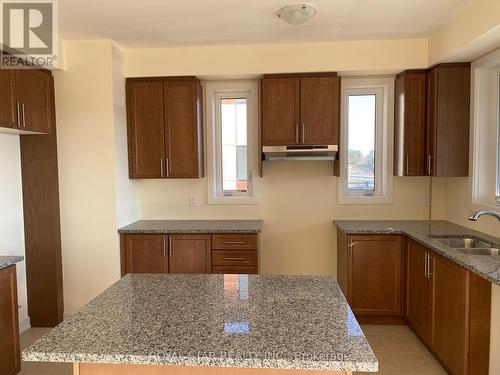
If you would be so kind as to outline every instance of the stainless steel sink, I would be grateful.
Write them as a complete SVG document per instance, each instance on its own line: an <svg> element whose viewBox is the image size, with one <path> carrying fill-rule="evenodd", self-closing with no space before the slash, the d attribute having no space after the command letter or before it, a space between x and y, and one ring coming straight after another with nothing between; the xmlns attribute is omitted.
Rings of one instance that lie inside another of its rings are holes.
<svg viewBox="0 0 500 375"><path fill-rule="evenodd" d="M451 247L459 249L477 249L475 248L486 249L493 248L494 245L486 241L479 238L469 237L465 237L449 236L445 237L437 236L430 236L435 240L444 244Z"/></svg>
<svg viewBox="0 0 500 375"><path fill-rule="evenodd" d="M499 254L499 249L495 248L458 248L457 250L462 253L464 254L471 255L475 255L498 256Z"/></svg>

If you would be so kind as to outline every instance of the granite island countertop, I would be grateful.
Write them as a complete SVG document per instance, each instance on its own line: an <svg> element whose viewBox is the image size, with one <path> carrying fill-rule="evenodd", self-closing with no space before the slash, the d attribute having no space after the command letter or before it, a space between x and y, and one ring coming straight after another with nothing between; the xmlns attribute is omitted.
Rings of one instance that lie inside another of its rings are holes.
<svg viewBox="0 0 500 375"><path fill-rule="evenodd" d="M500 256L478 255L469 255L462 253L457 250L438 241L430 236L440 237L447 235L462 237L469 236L484 239L494 245L500 246L500 238L495 237L446 221L408 221L404 220L396 221L384 221L370 220L366 221L352 220L334 220L334 222L340 230L347 234L398 234L405 235L414 240L433 250L437 253L445 257L495 284L500 285Z"/></svg>
<svg viewBox="0 0 500 375"><path fill-rule="evenodd" d="M132 364L210 366L222 367L297 369L376 372L378 368L377 360L334 278L326 277L250 275L219 275L129 274L108 289L70 318L62 323L23 352L23 359L27 361Z"/></svg>
<svg viewBox="0 0 500 375"><path fill-rule="evenodd" d="M0 256L0 270L8 267L24 260L24 257L22 256Z"/></svg>
<svg viewBox="0 0 500 375"><path fill-rule="evenodd" d="M140 220L118 230L119 233L138 234L145 234L149 233L156 234L164 234L173 233L180 234L187 233L191 234L198 233L260 233L262 228L263 220Z"/></svg>

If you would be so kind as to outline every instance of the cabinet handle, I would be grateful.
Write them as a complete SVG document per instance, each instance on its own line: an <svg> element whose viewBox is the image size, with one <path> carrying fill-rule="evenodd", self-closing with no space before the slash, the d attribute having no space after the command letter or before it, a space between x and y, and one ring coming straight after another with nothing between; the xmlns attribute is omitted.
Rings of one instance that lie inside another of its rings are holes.
<svg viewBox="0 0 500 375"><path fill-rule="evenodd" d="M428 254L427 261L427 277L430 279L433 275L431 268L431 264L432 258L430 254Z"/></svg>
<svg viewBox="0 0 500 375"><path fill-rule="evenodd" d="M409 173L409 156L407 153L406 158L406 174L408 177Z"/></svg>
<svg viewBox="0 0 500 375"><path fill-rule="evenodd" d="M431 176L432 176L432 155L430 154L428 154L428 175Z"/></svg>
<svg viewBox="0 0 500 375"><path fill-rule="evenodd" d="M25 111L25 105L26 104L22 103L22 120L23 118L22 123L23 125L21 126L26 127L26 123L25 118L26 120Z"/></svg>
<svg viewBox="0 0 500 375"><path fill-rule="evenodd" d="M169 257L172 257L173 255L172 240L172 239L169 235Z"/></svg>
<svg viewBox="0 0 500 375"><path fill-rule="evenodd" d="M225 241L222 243L227 244L245 244L245 242L243 241Z"/></svg>
<svg viewBox="0 0 500 375"><path fill-rule="evenodd" d="M20 127L22 126L21 121L21 106L19 102L16 102L16 109L17 115L16 124L19 128Z"/></svg>
<svg viewBox="0 0 500 375"><path fill-rule="evenodd" d="M162 156L161 161L161 177L165 177L164 170L164 160Z"/></svg>
<svg viewBox="0 0 500 375"><path fill-rule="evenodd" d="M305 143L305 137L306 133L305 126L305 122L303 122L302 125L302 138L301 142L302 144Z"/></svg>
<svg viewBox="0 0 500 375"><path fill-rule="evenodd" d="M426 251L424 254L424 275L427 279L428 277L428 254Z"/></svg>
<svg viewBox="0 0 500 375"><path fill-rule="evenodd" d="M164 237L163 240L163 253L164 257L167 257L167 250L166 237Z"/></svg>
<svg viewBox="0 0 500 375"><path fill-rule="evenodd" d="M167 156L166 160L166 164L165 162L166 168L166 176L164 177L169 177L170 175L170 170L169 159Z"/></svg>
<svg viewBox="0 0 500 375"><path fill-rule="evenodd" d="M223 260L245 260L245 258L241 257L224 257Z"/></svg>
<svg viewBox="0 0 500 375"><path fill-rule="evenodd" d="M297 144L301 143L299 141L299 125L297 122L295 132L296 133L295 136L295 140L296 144Z"/></svg>

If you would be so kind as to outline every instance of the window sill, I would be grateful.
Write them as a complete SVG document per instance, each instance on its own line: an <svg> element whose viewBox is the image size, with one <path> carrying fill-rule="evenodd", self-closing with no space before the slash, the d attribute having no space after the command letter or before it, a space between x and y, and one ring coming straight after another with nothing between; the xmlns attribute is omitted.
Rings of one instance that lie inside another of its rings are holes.
<svg viewBox="0 0 500 375"><path fill-rule="evenodd" d="M349 196L343 195L338 197L338 205L368 205L389 204L393 203L393 196Z"/></svg>

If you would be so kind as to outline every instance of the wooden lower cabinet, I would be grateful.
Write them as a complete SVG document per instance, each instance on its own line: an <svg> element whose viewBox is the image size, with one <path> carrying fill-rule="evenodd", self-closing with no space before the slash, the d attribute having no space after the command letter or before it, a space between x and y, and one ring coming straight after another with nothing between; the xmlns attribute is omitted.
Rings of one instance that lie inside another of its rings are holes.
<svg viewBox="0 0 500 375"><path fill-rule="evenodd" d="M176 273L193 274L204 273L210 273L211 269L211 235L170 235L169 240L169 273Z"/></svg>
<svg viewBox="0 0 500 375"><path fill-rule="evenodd" d="M406 273L407 278L406 287L406 317L409 325L426 344L431 344L432 317L431 302L432 286L428 271L428 259L429 253L427 248L411 240L407 240L407 249L406 260L407 258Z"/></svg>
<svg viewBox="0 0 500 375"><path fill-rule="evenodd" d="M167 244L168 236L158 235L135 234L124 236L124 253L122 256L122 275L129 273L164 273L168 272L168 263ZM123 255L125 255L125 259L123 259Z"/></svg>
<svg viewBox="0 0 500 375"><path fill-rule="evenodd" d="M16 267L13 265L1 270L0 271L0 375L10 375L17 374L20 370L20 355L19 332L18 309L16 273Z"/></svg>
<svg viewBox="0 0 500 375"><path fill-rule="evenodd" d="M468 374L469 325L470 271L436 254L431 254L432 297L432 315L433 337L431 346L436 355L451 373L458 375Z"/></svg>
<svg viewBox="0 0 500 375"><path fill-rule="evenodd" d="M258 234L228 234L120 234L121 252L121 271L122 277L128 273L177 273L192 274L207 273L258 274Z"/></svg>
<svg viewBox="0 0 500 375"><path fill-rule="evenodd" d="M355 315L371 315L400 316L402 311L401 306L401 278L402 252L400 236L378 236L349 236L348 240L347 259L348 276L347 281L347 299Z"/></svg>
<svg viewBox="0 0 500 375"><path fill-rule="evenodd" d="M406 237L383 235L349 235L338 231L338 281L356 317L362 322L369 323L392 324L395 315L400 314L412 329L450 374L459 375L487 374L489 364L491 298L491 283L422 245ZM400 305L397 301L403 301L404 309L399 309Z"/></svg>

